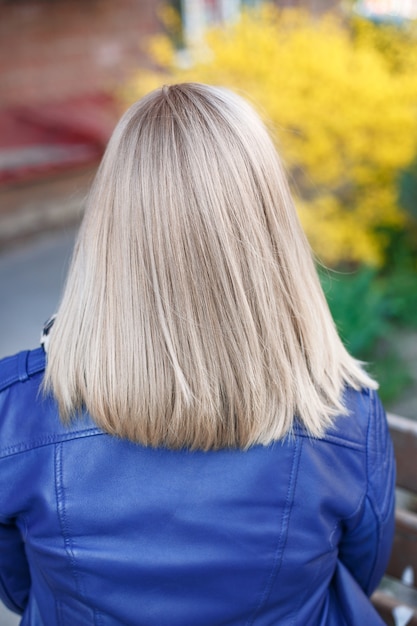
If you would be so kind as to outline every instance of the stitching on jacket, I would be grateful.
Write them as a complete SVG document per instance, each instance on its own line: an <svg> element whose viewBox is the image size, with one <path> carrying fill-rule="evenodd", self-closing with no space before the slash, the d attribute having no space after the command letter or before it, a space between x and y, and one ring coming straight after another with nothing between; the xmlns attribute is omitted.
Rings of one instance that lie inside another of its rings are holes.
<svg viewBox="0 0 417 626"><path fill-rule="evenodd" d="M374 415L373 406L374 408L374 396L371 396L370 398L368 414L368 420L366 438L366 483L367 487L366 491L368 492L369 486L369 442L371 427L373 421Z"/></svg>
<svg viewBox="0 0 417 626"><path fill-rule="evenodd" d="M11 384L19 382L18 378L16 378L16 374L13 375L0 382L0 391L3 391L8 388Z"/></svg>
<svg viewBox="0 0 417 626"><path fill-rule="evenodd" d="M378 497L378 491L374 489L374 484L370 481L371 469L371 465L368 454L367 465L369 489L369 501L371 502L374 512L379 523L383 524L386 520L390 512L390 497L395 479L395 474L393 466L395 462L392 452L392 446L390 438L386 434L384 443L388 446L388 451L392 454L388 454L389 462L387 459L386 450L382 453L380 445L382 442L382 432L384 428L382 421L384 417L382 408L377 406L377 396L374 391L371 400L371 409L372 421L375 425L374 429L376 433L377 443L374 439L376 461L379 468L383 465L384 473L390 477L390 482L384 490L382 503Z"/></svg>
<svg viewBox="0 0 417 626"><path fill-rule="evenodd" d="M25 382L29 377L27 369L27 365L29 352L30 351L20 352L17 358L17 372L18 378L20 382Z"/></svg>
<svg viewBox="0 0 417 626"><path fill-rule="evenodd" d="M24 351L5 359L6 363L3 365L8 369L13 368L13 373L8 375L4 378L0 377L0 392L4 391L12 385L20 382L24 382L34 375L44 371L45 367L45 354L41 348L30 351Z"/></svg>
<svg viewBox="0 0 417 626"><path fill-rule="evenodd" d="M346 522L352 519L359 514L360 510L364 507L366 498L366 488L364 492L359 499L358 505L350 515L345 517L340 521L345 522ZM368 484L367 480L368 480L367 476L366 461L366 457L365 459L365 471L366 477L365 482L365 486L369 485Z"/></svg>
<svg viewBox="0 0 417 626"><path fill-rule="evenodd" d="M37 349L30 351L28 355L27 364L27 371L29 376L32 376L45 370L46 362L46 357L45 352L42 347Z"/></svg>
<svg viewBox="0 0 417 626"><path fill-rule="evenodd" d="M66 553L69 560L71 573L74 579L76 591L81 595L82 595L80 580L76 570L76 564L71 537L68 526L66 517L63 478L63 463L62 459L63 451L63 444L60 443L55 445L55 487L56 493L57 511L65 548Z"/></svg>
<svg viewBox="0 0 417 626"><path fill-rule="evenodd" d="M347 522L352 519L356 516L358 516L359 512L364 508L366 499L366 493L365 493L361 495L361 496L358 504L354 511L348 516L343 518L341 521L343 522ZM354 531L357 527L357 524L353 529ZM358 520L358 523L360 523L360 520Z"/></svg>
<svg viewBox="0 0 417 626"><path fill-rule="evenodd" d="M41 447L74 439L75 439L106 434L98 428L91 428L91 429L79 431L72 431L69 433L64 433L53 435L48 435L38 440L33 441L29 443L22 443L0 449L0 459Z"/></svg>
<svg viewBox="0 0 417 626"><path fill-rule="evenodd" d="M371 428L371 424L375 421L376 407L376 401L377 397L375 391L371 395L370 400L369 419L367 437L367 458L366 462L367 482L367 500L368 500L376 521L377 527L377 542L374 556L372 566L370 569L367 581L366 589L370 589L377 567L378 560L381 558L380 551L381 553L380 547L382 535L382 527L387 518L387 514L385 515L385 519L382 519L380 513L376 508L374 498L369 496L369 491L372 491L369 479L369 435Z"/></svg>
<svg viewBox="0 0 417 626"><path fill-rule="evenodd" d="M301 457L302 439L298 439L295 443L294 453L291 468L285 504L281 520L281 527L272 566L268 580L261 597L252 617L251 616L245 626L253 625L260 611L270 595L273 583L277 576L281 567L284 552L288 536L288 528L294 497L297 482L299 462Z"/></svg>
<svg viewBox="0 0 417 626"><path fill-rule="evenodd" d="M295 436L310 440L314 443L329 443L343 447L351 449L355 449L361 451L366 451L366 445L362 443L350 440L346 437L340 437L336 435L329 434L325 434L323 438L317 439L310 436L306 433L302 431L297 431Z"/></svg>
<svg viewBox="0 0 417 626"><path fill-rule="evenodd" d="M370 568L367 580L366 589L369 589L375 570L381 537L381 524L371 498L369 498L368 492L370 487L369 480L369 439L372 423L374 420L375 393L370 396L370 403L368 414L368 425L366 443L367 441L366 456L366 483L367 485L366 496L376 520L378 528L377 532L378 536L377 543L372 564Z"/></svg>

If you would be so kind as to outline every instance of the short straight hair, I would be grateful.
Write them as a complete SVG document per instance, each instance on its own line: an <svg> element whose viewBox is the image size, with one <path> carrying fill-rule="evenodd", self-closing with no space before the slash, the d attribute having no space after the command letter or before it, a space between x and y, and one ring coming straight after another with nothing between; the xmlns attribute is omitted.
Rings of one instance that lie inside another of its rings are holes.
<svg viewBox="0 0 417 626"><path fill-rule="evenodd" d="M309 246L297 216L280 159L264 124L246 101L226 89L188 82L157 89L133 105L122 117L111 138L92 187L63 296L50 337L44 386L55 396L64 422L86 410L104 431L145 445L195 449L244 448L281 439L292 432L297 422L313 437L322 437L337 415L347 413L343 403L343 387L377 387L358 361L349 355L338 336L319 282Z"/></svg>

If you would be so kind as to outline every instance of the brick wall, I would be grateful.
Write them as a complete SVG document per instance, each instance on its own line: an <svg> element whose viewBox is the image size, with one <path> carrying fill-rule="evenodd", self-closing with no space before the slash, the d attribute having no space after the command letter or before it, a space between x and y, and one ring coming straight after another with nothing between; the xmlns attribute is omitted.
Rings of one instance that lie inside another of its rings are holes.
<svg viewBox="0 0 417 626"><path fill-rule="evenodd" d="M60 100L80 94L86 94L108 89L121 82L133 67L146 62L146 38L161 28L157 13L162 2L154 0L0 0L0 107L49 101Z"/></svg>
<svg viewBox="0 0 417 626"><path fill-rule="evenodd" d="M341 0L275 0L275 4L280 7L298 7L306 9L313 15L320 15L329 11L342 12L342 4Z"/></svg>
<svg viewBox="0 0 417 626"><path fill-rule="evenodd" d="M157 14L166 0L0 0L0 109L17 104L58 101L79 95L108 90L121 83L133 67L146 63L146 45L148 37L162 28ZM274 0L280 6L304 6L313 13L318 14L338 6L340 0Z"/></svg>

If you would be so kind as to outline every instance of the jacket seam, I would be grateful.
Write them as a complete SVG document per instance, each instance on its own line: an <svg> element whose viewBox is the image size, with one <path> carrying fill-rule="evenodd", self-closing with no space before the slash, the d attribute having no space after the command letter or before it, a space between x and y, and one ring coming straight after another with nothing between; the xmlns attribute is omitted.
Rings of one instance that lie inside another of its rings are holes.
<svg viewBox="0 0 417 626"><path fill-rule="evenodd" d="M369 435L371 428L371 424L374 424L376 420L376 410L377 394L373 391L370 395L369 419L367 437L367 445L366 468L367 483L366 498L369 504L374 517L377 528L377 540L374 555L367 579L365 590L367 594L375 585L374 575L377 569L380 558L380 549L383 533L383 526L388 518L390 509L386 505L388 501L388 494L392 491L389 488L385 489L385 498L382 509L387 509L384 513L379 509L375 500L375 494L369 478L370 472L369 445ZM395 487L394 478L392 471L394 461L391 459L389 470L390 480L393 485L389 485L394 489Z"/></svg>
<svg viewBox="0 0 417 626"><path fill-rule="evenodd" d="M391 458L389 467L387 472L390 477L389 487L392 487L392 489L386 489L385 493L385 497L381 511L378 512L378 519L382 525L384 524L388 518L390 513L389 499L389 495L393 489L395 492L395 478L394 480L395 472L395 463L394 458Z"/></svg>
<svg viewBox="0 0 417 626"><path fill-rule="evenodd" d="M13 374L13 375L0 382L0 392L2 392L9 388L12 385L21 382L16 376L16 374Z"/></svg>
<svg viewBox="0 0 417 626"><path fill-rule="evenodd" d="M41 439L28 443L22 443L9 446L0 450L0 458L6 458L13 455L18 454L42 447L73 439L77 439L87 437L104 435L103 431L96 428L82 431L73 431L67 434L53 435L49 435Z"/></svg>
<svg viewBox="0 0 417 626"><path fill-rule="evenodd" d="M5 359L9 362L7 366L9 370L13 368L13 374L6 373L4 377L0 376L0 392L4 391L14 384L21 382L25 382L33 376L45 370L45 353L39 349L23 351Z"/></svg>
<svg viewBox="0 0 417 626"><path fill-rule="evenodd" d="M63 478L63 446L62 442L55 445L55 485L57 508L58 517L66 553L69 561L70 569L75 584L75 588L78 594L82 595L80 580L76 568L76 561L68 525L65 507L65 500Z"/></svg>
<svg viewBox="0 0 417 626"><path fill-rule="evenodd" d="M25 382L29 377L27 363L28 361L29 351L25 351L18 354L17 360L17 374L19 382Z"/></svg>
<svg viewBox="0 0 417 626"><path fill-rule="evenodd" d="M364 506L365 501L367 498L367 494L365 493L361 495L361 496L358 504L354 510L350 515L343 517L342 522L346 522L356 517L360 511Z"/></svg>
<svg viewBox="0 0 417 626"><path fill-rule="evenodd" d="M298 475L298 471L301 454L302 441L298 440L295 444L295 448L291 468L285 504L281 519L281 527L271 570L259 602L252 616L245 625L250 626L254 624L256 619L265 603L268 599L272 589L273 583L279 572L282 564L283 556L288 536L288 529L294 498Z"/></svg>
<svg viewBox="0 0 417 626"><path fill-rule="evenodd" d="M296 432L296 436L312 441L314 443L328 443L342 447L350 449L354 449L360 451L366 451L366 445L362 444L358 442L354 442L344 438L344 439L337 437L337 435L325 435L321 438L314 438L306 433L300 432Z"/></svg>
<svg viewBox="0 0 417 626"><path fill-rule="evenodd" d="M375 393L370 396L370 404L368 414L368 419L366 455L366 498L369 502L377 524L377 536L378 536L376 548L374 552L374 555L367 579L366 590L368 590L374 573L378 555L381 536L381 524L372 501L369 495L370 484L369 483L369 437L371 429L371 424L374 417L374 403Z"/></svg>
<svg viewBox="0 0 417 626"><path fill-rule="evenodd" d="M367 454L367 481L368 487L367 492L367 496L377 521L379 524L383 524L386 520L390 512L389 503L389 495L391 491L390 489L384 489L384 498L380 505L380 508L377 507L375 497L375 490L371 484L369 479L370 469L369 455ZM376 418L376 401L377 397L375 393L371 397L371 403L370 412L372 416L372 422L375 422ZM394 482L393 467L395 461L393 457L391 457L389 463L386 474L390 476L390 484ZM367 453L368 451L369 446L368 444Z"/></svg>

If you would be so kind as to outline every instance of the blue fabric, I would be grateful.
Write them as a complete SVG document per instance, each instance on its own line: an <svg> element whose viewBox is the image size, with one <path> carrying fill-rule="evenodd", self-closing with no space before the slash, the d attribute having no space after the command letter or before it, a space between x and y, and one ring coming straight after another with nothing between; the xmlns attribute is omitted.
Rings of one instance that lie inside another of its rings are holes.
<svg viewBox="0 0 417 626"><path fill-rule="evenodd" d="M393 532L395 470L392 446L383 409L375 392L346 390L346 400L351 415L338 418L333 429L321 440L310 439L300 427L294 437L267 447L255 446L246 452L229 450L205 453L146 448L102 433L87 416L64 428L59 419L54 401L40 392L45 356L40 349L0 361L0 597L9 608L22 614L22 626L250 626L377 626L383 624L368 600L383 574L389 557Z"/></svg>

